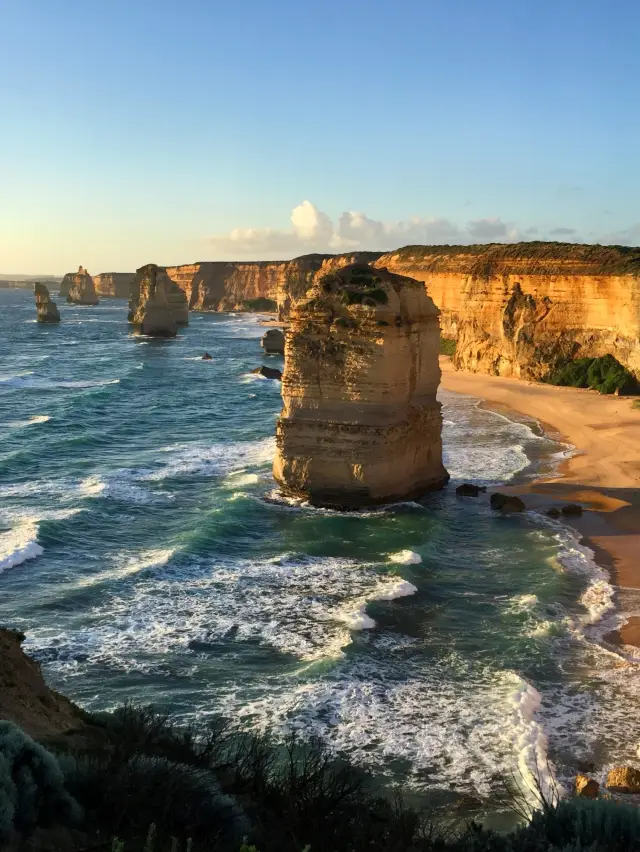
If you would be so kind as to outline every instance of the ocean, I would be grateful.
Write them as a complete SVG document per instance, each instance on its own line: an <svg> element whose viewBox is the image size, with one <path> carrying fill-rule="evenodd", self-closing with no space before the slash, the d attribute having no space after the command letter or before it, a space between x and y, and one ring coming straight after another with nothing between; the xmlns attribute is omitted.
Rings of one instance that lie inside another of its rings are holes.
<svg viewBox="0 0 640 852"><path fill-rule="evenodd" d="M487 499L456 499L454 485L466 480L489 485L532 477L568 452L527 419L486 410L476 400L442 392L446 465L453 478L449 488L420 500L355 514L321 510L280 499L271 475L275 424L281 404L279 383L250 374L261 363L282 367L282 358L265 358L259 345L264 329L253 315L191 313L191 323L175 340L157 341L134 336L126 322L126 303L106 298L95 308L60 305L60 326L37 325L32 293L0 290L0 623L27 632L26 650L40 661L48 682L88 709L111 709L126 700L154 704L183 718L205 721L220 713L249 728L319 737L337 753L347 753L389 787L400 785L418 804L490 812L505 778L537 776L568 788L576 771L587 768L599 775L615 762L636 764L640 733L636 669L600 641L616 619L609 579L568 528L533 513L504 517L491 513Z"/></svg>

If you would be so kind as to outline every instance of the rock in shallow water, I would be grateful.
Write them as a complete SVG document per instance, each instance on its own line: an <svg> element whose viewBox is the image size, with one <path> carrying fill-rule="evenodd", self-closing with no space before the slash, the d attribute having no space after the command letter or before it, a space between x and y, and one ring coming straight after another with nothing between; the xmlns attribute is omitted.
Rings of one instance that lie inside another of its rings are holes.
<svg viewBox="0 0 640 852"><path fill-rule="evenodd" d="M250 371L254 374L257 374L269 379L281 381L282 379L282 373L279 369L262 366Z"/></svg>
<svg viewBox="0 0 640 852"><path fill-rule="evenodd" d="M575 787L575 791L577 796L584 798L593 799L597 798L600 786L598 782L582 774L576 776Z"/></svg>
<svg viewBox="0 0 640 852"><path fill-rule="evenodd" d="M305 498L316 505L338 508L352 508L413 498L443 486L449 478L442 462L441 407L435 396L441 376L438 363L439 313L420 282L357 263L335 271L319 279L293 309L287 334L287 358L283 380L283 411L278 423L274 476L285 493Z"/></svg>
<svg viewBox="0 0 640 852"><path fill-rule="evenodd" d="M278 328L272 328L265 333L261 340L261 345L267 355L283 355L285 339L284 332Z"/></svg>
<svg viewBox="0 0 640 852"><path fill-rule="evenodd" d="M632 767L616 767L608 773L606 785L608 789L618 792L631 794L640 793L640 770Z"/></svg>
<svg viewBox="0 0 640 852"><path fill-rule="evenodd" d="M514 495L506 495L497 492L491 495L490 502L491 508L499 511L503 514L508 514L522 512L526 509L524 502L518 497Z"/></svg>
<svg viewBox="0 0 640 852"><path fill-rule="evenodd" d="M486 492L486 486L479 486L468 483L464 483L456 488L456 495L460 497L478 497L482 493Z"/></svg>

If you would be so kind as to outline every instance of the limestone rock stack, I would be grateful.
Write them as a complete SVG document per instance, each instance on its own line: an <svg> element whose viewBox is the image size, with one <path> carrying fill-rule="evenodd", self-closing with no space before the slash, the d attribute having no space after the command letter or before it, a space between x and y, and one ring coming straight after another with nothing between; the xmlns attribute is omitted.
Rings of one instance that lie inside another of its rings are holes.
<svg viewBox="0 0 640 852"><path fill-rule="evenodd" d="M419 281L360 264L340 268L316 280L306 296L293 307L286 336L283 384L283 408L278 424L274 475L285 494L302 497L316 505L353 508L415 497L444 485L449 478L442 461L441 406L435 398L441 376L438 361L439 335L439 312Z"/></svg>
<svg viewBox="0 0 640 852"><path fill-rule="evenodd" d="M63 280L63 284L67 283L68 287L65 289L67 302L82 305L97 305L99 301L92 276L88 273L86 269L80 266L76 274L68 273Z"/></svg>
<svg viewBox="0 0 640 852"><path fill-rule="evenodd" d="M155 337L175 337L178 326L189 325L189 304L183 290L168 277L166 268L149 263L137 270L130 287L129 312L128 320L139 328L142 334L150 334ZM144 331L142 327L158 329L156 331Z"/></svg>
<svg viewBox="0 0 640 852"><path fill-rule="evenodd" d="M179 308L171 299L172 283L166 274L165 270L155 264L147 264L137 270L136 276L131 286L131 300L129 306L129 321L135 325L138 332L146 335L158 337L174 337L177 333L178 324L176 317L183 319L182 303L187 303L183 292Z"/></svg>
<svg viewBox="0 0 640 852"><path fill-rule="evenodd" d="M37 322L42 323L60 323L60 315L57 307L51 298L47 287L36 281L34 290L35 294L35 299L37 311Z"/></svg>

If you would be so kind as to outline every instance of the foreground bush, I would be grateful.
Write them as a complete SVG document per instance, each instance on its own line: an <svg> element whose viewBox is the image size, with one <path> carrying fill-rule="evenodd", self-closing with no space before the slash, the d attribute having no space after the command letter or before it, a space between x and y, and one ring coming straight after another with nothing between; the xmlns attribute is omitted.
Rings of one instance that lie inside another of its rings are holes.
<svg viewBox="0 0 640 852"><path fill-rule="evenodd" d="M442 338L441 336L440 341L439 350L440 354L443 354L450 357L454 357L456 350L456 340L449 338Z"/></svg>
<svg viewBox="0 0 640 852"><path fill-rule="evenodd" d="M573 361L548 376L547 381L555 385L594 389L604 394L632 392L638 384L633 375L610 354L599 358L584 358Z"/></svg>
<svg viewBox="0 0 640 852"><path fill-rule="evenodd" d="M55 757L11 722L0 720L0 843L4 843L16 835L28 835L34 828L51 824L54 820L59 823L71 821L79 817L79 808L65 788L63 774Z"/></svg>

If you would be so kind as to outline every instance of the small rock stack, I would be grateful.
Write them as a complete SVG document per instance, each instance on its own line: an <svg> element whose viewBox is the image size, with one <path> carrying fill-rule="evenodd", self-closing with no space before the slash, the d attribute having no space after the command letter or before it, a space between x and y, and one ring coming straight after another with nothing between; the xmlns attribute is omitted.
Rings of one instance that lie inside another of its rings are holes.
<svg viewBox="0 0 640 852"><path fill-rule="evenodd" d="M37 322L42 323L60 323L60 315L57 307L51 298L47 287L36 281L34 290L35 296L35 300L37 311Z"/></svg>

